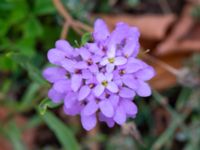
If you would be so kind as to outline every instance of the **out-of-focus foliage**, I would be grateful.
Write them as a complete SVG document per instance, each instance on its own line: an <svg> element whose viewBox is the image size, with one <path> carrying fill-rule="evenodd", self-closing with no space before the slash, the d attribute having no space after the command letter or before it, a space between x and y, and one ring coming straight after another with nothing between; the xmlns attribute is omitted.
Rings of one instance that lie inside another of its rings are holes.
<svg viewBox="0 0 200 150"><path fill-rule="evenodd" d="M47 50L54 46L55 41L59 38L61 30L61 17L59 17L51 0L2 0L0 3L0 26L1 30L0 35L0 73L1 77L0 82L0 103L1 107L4 107L9 110L8 119L5 123L1 122L1 132L3 136L10 140L13 145L13 149L22 150L27 146L22 139L22 131L29 127L34 128L38 126L42 123L41 119L47 122L47 126L54 131L56 135L65 149L79 149L74 137L73 133L56 118L49 113L44 115L40 120L40 115L38 112L38 116L31 115L25 126L19 128L18 124L12 120L15 115L23 113L27 113L34 110L38 107L41 100L46 97L47 93L48 85L41 75L43 69L46 64L46 54ZM53 104L41 104L40 106L45 112L48 107L53 107ZM72 37L77 36L74 32L70 30L69 36ZM73 1L70 1L70 7L74 7L78 2L72 5ZM68 143L63 142L67 139ZM58 129L54 128L59 125ZM74 38L71 39L73 43ZM75 15L79 16L81 15L77 14ZM87 11L82 8L85 12Z"/></svg>
<svg viewBox="0 0 200 150"><path fill-rule="evenodd" d="M140 0L126 0L126 4L130 7L137 7L137 6L140 2Z"/></svg>
<svg viewBox="0 0 200 150"><path fill-rule="evenodd" d="M194 7L192 12L191 13L192 16L199 21L200 19L200 5L198 5Z"/></svg>
<svg viewBox="0 0 200 150"><path fill-rule="evenodd" d="M61 143L64 149L66 149L79 150L80 148L72 133L68 127L64 124L55 116L50 112L47 112L42 116L44 120L49 127L54 133L58 139Z"/></svg>

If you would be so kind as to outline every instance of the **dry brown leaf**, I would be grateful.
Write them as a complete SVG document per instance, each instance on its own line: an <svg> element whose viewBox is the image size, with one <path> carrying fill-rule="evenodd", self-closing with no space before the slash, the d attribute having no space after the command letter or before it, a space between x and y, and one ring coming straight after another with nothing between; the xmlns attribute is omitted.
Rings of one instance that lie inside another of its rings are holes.
<svg viewBox="0 0 200 150"><path fill-rule="evenodd" d="M100 14L95 16L99 16L105 20L108 25L110 29L113 29L116 23L119 22L125 22L132 26L137 26L140 30L142 39L153 40L157 40L155 41L161 40L165 37L166 33L169 28L174 22L176 20L176 16L172 14L160 15L151 14L147 15L130 15L126 14L118 15L102 15Z"/></svg>
<svg viewBox="0 0 200 150"><path fill-rule="evenodd" d="M163 42L158 45L156 49L155 54L160 55L166 55L170 54L187 52L200 51L200 32L199 28L200 28L199 24L196 24L196 23L191 16L191 11L193 7L193 4L187 4L184 9L181 17L177 23L172 30L168 37ZM197 33L198 31L198 35Z"/></svg>
<svg viewBox="0 0 200 150"><path fill-rule="evenodd" d="M156 75L150 82L151 85L153 89L159 90L163 90L172 87L177 84L176 76L171 73L164 68L162 67L158 64L152 63L154 64L152 64L156 71ZM179 56L173 55L167 55L169 56L158 57L159 60L161 60L167 64L177 69L180 69L182 65L183 62L188 55L177 55Z"/></svg>

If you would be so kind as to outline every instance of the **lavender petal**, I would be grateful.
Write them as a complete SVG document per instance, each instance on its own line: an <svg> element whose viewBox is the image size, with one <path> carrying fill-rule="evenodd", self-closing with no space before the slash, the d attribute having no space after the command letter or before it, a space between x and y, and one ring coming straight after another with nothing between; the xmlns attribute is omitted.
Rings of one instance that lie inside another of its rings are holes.
<svg viewBox="0 0 200 150"><path fill-rule="evenodd" d="M107 117L112 117L114 114L114 110L112 104L111 105L110 101L104 100L100 102L99 103L99 107L102 113Z"/></svg>
<svg viewBox="0 0 200 150"><path fill-rule="evenodd" d="M95 127L97 122L95 114L94 114L90 116L86 116L81 114L81 122L84 129L88 131Z"/></svg>

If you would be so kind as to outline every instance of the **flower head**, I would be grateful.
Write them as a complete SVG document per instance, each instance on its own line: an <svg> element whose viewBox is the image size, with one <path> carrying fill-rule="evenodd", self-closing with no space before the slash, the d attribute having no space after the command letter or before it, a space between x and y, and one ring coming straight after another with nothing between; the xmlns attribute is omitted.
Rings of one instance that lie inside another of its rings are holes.
<svg viewBox="0 0 200 150"><path fill-rule="evenodd" d="M150 96L151 92L150 87L146 81L150 80L155 74L154 69L141 60L136 57L139 51L139 30L135 27L131 27L124 23L118 23L113 32L109 32L107 26L103 20L97 19L94 25L93 42L87 43L83 46L78 48L73 48L66 40L58 40L55 45L55 48L49 50L48 57L49 62L56 66L50 67L44 70L43 75L53 86L48 93L48 97L55 103L64 102L64 112L69 115L81 115L81 123L86 130L90 130L95 127L97 120L106 122L109 127L113 127L115 123L121 125L130 117L134 118L138 111L136 106L133 101L134 97L138 95L143 97Z"/></svg>

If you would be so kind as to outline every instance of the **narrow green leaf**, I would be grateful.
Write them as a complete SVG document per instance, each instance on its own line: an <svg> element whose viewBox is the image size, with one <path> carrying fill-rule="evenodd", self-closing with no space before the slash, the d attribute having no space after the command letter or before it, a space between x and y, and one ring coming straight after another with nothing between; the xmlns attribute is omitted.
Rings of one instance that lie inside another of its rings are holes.
<svg viewBox="0 0 200 150"><path fill-rule="evenodd" d="M55 108L61 105L59 104L61 103L57 104L53 103L50 99L46 98L43 100L42 101L39 105L39 111L41 115L44 115L46 112L48 108Z"/></svg>
<svg viewBox="0 0 200 150"><path fill-rule="evenodd" d="M19 110L22 111L28 108L29 108L29 106L33 104L33 100L34 100L36 96L35 96L37 91L38 91L40 86L38 85L40 84L35 83L31 83L33 84L30 84L28 88L25 92L25 93L22 98L21 101L21 103L19 105Z"/></svg>
<svg viewBox="0 0 200 150"><path fill-rule="evenodd" d="M28 119L30 120L25 124L26 125L22 128L24 129L27 130L25 129L35 128L43 123L43 122L42 118L38 115L37 114L32 117Z"/></svg>
<svg viewBox="0 0 200 150"><path fill-rule="evenodd" d="M169 126L160 136L153 145L152 148L152 150L157 150L161 149L162 146L168 142L171 142L173 139L173 135L174 135L177 128L181 126L182 126L182 125L187 117L189 115L187 114L177 114L176 116L172 116L172 120Z"/></svg>
<svg viewBox="0 0 200 150"><path fill-rule="evenodd" d="M54 133L56 137L57 137L60 142L61 145L62 143L63 149L68 150L79 150L80 148L73 134L68 127L64 124L52 113L48 111L43 115L42 116L42 117L48 126Z"/></svg>
<svg viewBox="0 0 200 150"><path fill-rule="evenodd" d="M160 104L165 107L166 110L173 116L177 116L177 112L168 104L167 99L158 92L154 90L152 94L153 98Z"/></svg>
<svg viewBox="0 0 200 150"><path fill-rule="evenodd" d="M80 47L80 45L78 41L76 40L74 40L74 43L76 47Z"/></svg>
<svg viewBox="0 0 200 150"><path fill-rule="evenodd" d="M189 100L189 98L192 92L192 89L188 87L183 87L178 97L176 104L176 110L179 110L183 107L187 100Z"/></svg>
<svg viewBox="0 0 200 150"><path fill-rule="evenodd" d="M8 31L10 27L10 25L6 19L6 21L2 19L1 21L0 19L0 30L1 28L0 37L6 36L5 35Z"/></svg>
<svg viewBox="0 0 200 150"><path fill-rule="evenodd" d="M84 45L85 44L92 39L91 33L88 32L84 34L81 38L81 45Z"/></svg>
<svg viewBox="0 0 200 150"><path fill-rule="evenodd" d="M13 146L13 149L16 150L26 150L25 146L21 138L21 134L22 136L21 132L18 127L17 127L15 122L9 122L7 126L4 131L6 136L8 137L11 142Z"/></svg>

